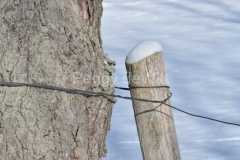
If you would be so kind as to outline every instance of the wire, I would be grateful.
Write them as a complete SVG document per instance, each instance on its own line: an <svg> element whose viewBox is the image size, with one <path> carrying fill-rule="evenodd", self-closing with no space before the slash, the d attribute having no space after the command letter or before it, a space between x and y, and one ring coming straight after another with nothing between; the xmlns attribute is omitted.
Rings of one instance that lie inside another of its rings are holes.
<svg viewBox="0 0 240 160"><path fill-rule="evenodd" d="M124 90L130 90L130 88L117 87L114 88Z"/></svg>
<svg viewBox="0 0 240 160"><path fill-rule="evenodd" d="M130 86L130 84L128 88L120 87L115 87L116 89L127 90L139 88L171 88L168 86Z"/></svg>
<svg viewBox="0 0 240 160"><path fill-rule="evenodd" d="M169 107L179 111L183 113L188 114L188 115L200 118L206 119L217 122L225 124L240 126L240 124L228 122L215 119L204 116L193 114L186 111L185 111L173 106L166 103L164 102L167 100L164 100L160 102L159 100L159 103L164 104ZM155 86L151 87L133 87L136 88L155 88ZM160 88L162 87L169 88L169 86L156 86L156 88ZM119 89L122 87L114 87ZM153 100L152 103L155 103ZM170 93L171 95L173 94L171 93ZM126 89L125 87L124 90Z"/></svg>
<svg viewBox="0 0 240 160"><path fill-rule="evenodd" d="M163 104L164 104L174 109L189 115L192 116L201 118L206 119L217 122L231 125L240 126L240 124L228 122L215 119L203 116L190 113L180 109L167 104L163 102Z"/></svg>
<svg viewBox="0 0 240 160"><path fill-rule="evenodd" d="M145 102L158 103L163 104L169 107L191 116L192 116L209 120L225 124L231 125L240 126L240 124L228 122L211 118L203 116L190 113L175 107L166 103L165 101L171 97L172 93L170 93L170 96L166 99L162 101L154 100L150 100L138 98L134 98L118 95L105 93L103 92L99 92L87 91L76 89L68 89L60 87L53 86L40 84L19 83L11 82L1 82L0 80L0 86L15 87L19 87L24 86L40 88L46 89L55 90L66 92L72 94L78 94L94 96L100 97L101 96L106 98L113 103L115 103L115 101L108 97L123 98L121 99L134 100ZM160 87L170 88L167 86L154 86L152 87L133 87L136 88L162 88ZM120 87L116 87L114 88L126 90L127 88ZM131 89L131 85L129 89L128 87L128 90Z"/></svg>

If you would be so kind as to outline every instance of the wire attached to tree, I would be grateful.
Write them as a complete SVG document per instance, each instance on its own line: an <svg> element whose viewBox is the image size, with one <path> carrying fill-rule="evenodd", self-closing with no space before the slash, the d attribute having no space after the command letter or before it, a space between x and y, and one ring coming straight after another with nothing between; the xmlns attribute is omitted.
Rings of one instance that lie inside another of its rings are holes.
<svg viewBox="0 0 240 160"><path fill-rule="evenodd" d="M231 125L240 126L240 124L228 122L211 118L203 116L190 113L175 107L166 103L166 99L162 101L154 100L150 100L138 98L134 98L118 95L101 92L86 91L77 89L68 89L66 88L53 86L40 84L19 83L13 82L1 82L0 80L0 86L15 87L20 87L25 86L30 87L41 88L45 89L61 91L72 94L78 94L91 96L95 96L99 97L101 96L106 98L113 103L115 103L115 101L108 97L123 98L121 99L134 100L145 102L158 103L163 104L169 107L181 112L189 115L192 116L209 120L225 124ZM114 87L117 89L128 90L136 88L169 88L169 86L162 86L144 87L135 87L131 86L128 88L118 87ZM172 95L170 92L170 96ZM169 99L169 98L170 97L166 98Z"/></svg>

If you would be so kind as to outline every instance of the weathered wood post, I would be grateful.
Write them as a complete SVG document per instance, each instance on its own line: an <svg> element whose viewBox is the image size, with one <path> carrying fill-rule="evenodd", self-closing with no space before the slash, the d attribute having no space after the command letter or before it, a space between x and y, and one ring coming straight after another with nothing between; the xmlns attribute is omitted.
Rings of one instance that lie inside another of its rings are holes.
<svg viewBox="0 0 240 160"><path fill-rule="evenodd" d="M135 117L143 158L145 160L179 160L181 159L179 150L173 116L171 108L163 104L159 104L155 103L132 100ZM166 87L146 88L146 87L159 86L166 86L166 74L164 68L164 64L161 45L155 41L144 41L137 45L129 54L126 59L126 67L128 75L129 84L132 98L139 98L151 100L157 100L161 101L169 97L170 93L169 89ZM169 98L165 103L170 104Z"/></svg>

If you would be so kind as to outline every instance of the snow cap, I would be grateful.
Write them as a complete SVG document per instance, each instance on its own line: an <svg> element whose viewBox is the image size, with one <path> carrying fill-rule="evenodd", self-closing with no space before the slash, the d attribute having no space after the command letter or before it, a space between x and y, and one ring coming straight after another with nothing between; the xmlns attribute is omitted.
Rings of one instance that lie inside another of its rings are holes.
<svg viewBox="0 0 240 160"><path fill-rule="evenodd" d="M150 41L144 41L135 46L130 52L126 58L125 62L129 64L131 64L139 61L157 52L161 52L162 50L162 46L156 41L152 41L152 40Z"/></svg>

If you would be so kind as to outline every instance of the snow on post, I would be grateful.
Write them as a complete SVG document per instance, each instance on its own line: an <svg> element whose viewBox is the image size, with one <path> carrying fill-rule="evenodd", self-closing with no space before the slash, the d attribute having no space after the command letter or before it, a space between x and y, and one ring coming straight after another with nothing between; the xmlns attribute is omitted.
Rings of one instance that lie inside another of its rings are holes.
<svg viewBox="0 0 240 160"><path fill-rule="evenodd" d="M166 159L170 159L179 160L181 159L179 150L173 116L171 108L163 104L162 104L133 100L132 102L134 111L137 128L143 157L143 159L161 160ZM143 88L143 87L166 86L166 73L164 69L164 63L162 53L162 47L158 42L154 41L144 41L135 46L128 55L125 62L127 71L130 89L131 94L132 98L137 98L162 101L167 98L170 94L169 88L164 87L162 88L157 87L155 88ZM169 98L165 103L170 104ZM135 88L131 88L132 85Z"/></svg>
<svg viewBox="0 0 240 160"><path fill-rule="evenodd" d="M156 52L161 52L162 50L162 46L156 41L144 41L140 43L134 47L128 55L125 62L128 63L134 63L139 61L155 53Z"/></svg>

